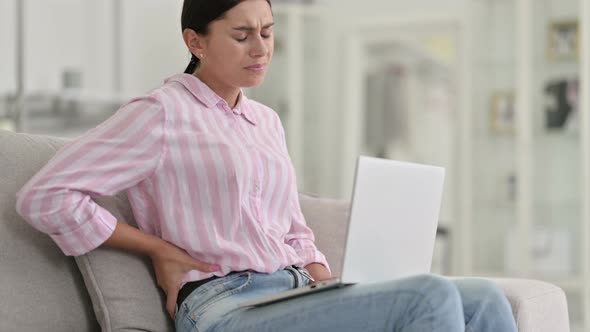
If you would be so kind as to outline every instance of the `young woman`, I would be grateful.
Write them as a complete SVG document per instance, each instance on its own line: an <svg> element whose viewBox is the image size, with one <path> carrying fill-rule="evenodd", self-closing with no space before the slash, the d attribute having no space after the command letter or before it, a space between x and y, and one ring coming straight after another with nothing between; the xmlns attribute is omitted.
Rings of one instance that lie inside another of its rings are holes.
<svg viewBox="0 0 590 332"><path fill-rule="evenodd" d="M450 281L436 276L420 276L373 285L359 285L324 292L258 308L238 308L240 302L329 278L331 274L325 258L316 248L312 231L307 227L299 205L294 170L288 155L283 129L278 117L271 109L247 98L240 88L260 85L273 56L273 18L270 0L185 0L182 16L183 38L193 57L185 73L168 78L163 85L144 96L133 99L108 120L60 150L54 158L18 192L17 211L35 227L49 234L67 255L80 255L104 245L142 253L151 258L159 286L167 295L166 307L179 331L516 331L509 304L502 293L491 284L481 280ZM112 195L123 190L127 191L139 229L128 226L94 203L90 197Z"/></svg>

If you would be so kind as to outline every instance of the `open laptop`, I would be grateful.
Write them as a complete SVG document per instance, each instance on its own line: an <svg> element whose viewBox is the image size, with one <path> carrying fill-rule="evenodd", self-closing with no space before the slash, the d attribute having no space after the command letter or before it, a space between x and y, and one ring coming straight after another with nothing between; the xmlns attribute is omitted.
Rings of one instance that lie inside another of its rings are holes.
<svg viewBox="0 0 590 332"><path fill-rule="evenodd" d="M360 156L357 160L350 212L347 238L345 243L341 276L284 292L245 302L241 306L260 306L304 295L357 283L367 284L391 280L408 276L430 272L442 195L445 172L444 168L370 157Z"/></svg>

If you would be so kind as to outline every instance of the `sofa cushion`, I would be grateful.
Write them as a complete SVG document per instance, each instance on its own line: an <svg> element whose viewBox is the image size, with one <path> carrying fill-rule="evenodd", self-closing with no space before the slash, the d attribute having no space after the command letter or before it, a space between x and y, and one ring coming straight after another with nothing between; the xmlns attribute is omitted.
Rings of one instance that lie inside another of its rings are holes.
<svg viewBox="0 0 590 332"><path fill-rule="evenodd" d="M344 251L343 253L343 247L347 233L349 210L350 205L348 201L323 198L308 194L300 194L299 197L301 208L306 220L308 226L313 230L316 240L316 244L319 250L325 255L330 267L333 276L341 276Z"/></svg>
<svg viewBox="0 0 590 332"><path fill-rule="evenodd" d="M102 246L84 255L76 257L76 261L81 272L92 301L97 318L104 332L127 331L174 331L173 323L166 313L165 308L165 298L163 292L158 288L149 258L140 255ZM111 212L118 220L126 222L132 226L136 226L130 206L125 194L120 194L113 197L105 198L95 198L96 202Z"/></svg>
<svg viewBox="0 0 590 332"><path fill-rule="evenodd" d="M14 133L0 130L0 236L0 299L0 331L100 331L92 310L91 302L73 258L64 256L55 243L46 235L36 231L21 218L15 210L16 200L15 194L35 172L40 169L64 142L58 139Z"/></svg>

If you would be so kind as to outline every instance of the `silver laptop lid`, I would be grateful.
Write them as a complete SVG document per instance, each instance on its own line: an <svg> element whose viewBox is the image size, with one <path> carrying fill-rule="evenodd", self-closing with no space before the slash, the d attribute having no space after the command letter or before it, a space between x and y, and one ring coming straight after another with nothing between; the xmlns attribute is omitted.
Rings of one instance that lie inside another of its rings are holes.
<svg viewBox="0 0 590 332"><path fill-rule="evenodd" d="M360 156L357 161L349 225L341 278L343 283L370 283L384 281L417 274L429 273L431 265L442 195L445 172L445 168L376 158Z"/></svg>

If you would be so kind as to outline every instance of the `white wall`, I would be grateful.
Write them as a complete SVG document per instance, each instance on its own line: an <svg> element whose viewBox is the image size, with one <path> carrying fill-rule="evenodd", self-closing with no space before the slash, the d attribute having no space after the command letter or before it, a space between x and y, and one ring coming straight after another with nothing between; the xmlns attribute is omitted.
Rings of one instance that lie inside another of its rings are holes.
<svg viewBox="0 0 590 332"><path fill-rule="evenodd" d="M336 11L340 10L355 13L360 16L374 16L378 15L387 16L391 16L404 15L410 13L420 13L424 14L445 12L452 13L463 11L465 0L415 0L411 1L403 0L367 0L363 1L353 0L315 0L317 4L331 7Z"/></svg>
<svg viewBox="0 0 590 332"><path fill-rule="evenodd" d="M123 80L122 85L124 93L129 94L140 93L149 89L154 88L161 84L164 78L183 72L190 59L182 38L180 21L182 5L182 0L125 0L123 4L123 43L122 54L124 54L123 63Z"/></svg>
<svg viewBox="0 0 590 332"><path fill-rule="evenodd" d="M113 68L115 55L114 52L113 35L115 27L113 23L113 11L114 1L106 1L83 1L84 5L82 9L82 14L85 18L84 35L83 41L76 46L82 48L82 52L83 56L81 69L83 72L83 88L96 93L107 94L113 92L114 76Z"/></svg>
<svg viewBox="0 0 590 332"><path fill-rule="evenodd" d="M62 86L62 71L67 68L75 68L83 71L83 88L93 93L110 93L113 89L114 78L113 65L115 59L113 29L113 5L120 0L109 1L71 0L27 0L25 8L24 63L25 71L25 91L30 92L58 92ZM180 30L180 19L182 0L127 0L118 2L122 5L122 81L123 93L130 94L141 93L156 86L165 78L183 70L188 62ZM3 50L0 54L0 94L14 88L15 46L15 1L1 1L0 6L0 44Z"/></svg>
<svg viewBox="0 0 590 332"><path fill-rule="evenodd" d="M12 91L13 93L16 88L15 53L16 46L15 29L16 7L16 0L4 0L0 2L0 96Z"/></svg>
<svg viewBox="0 0 590 332"><path fill-rule="evenodd" d="M58 91L61 87L61 72L67 67L79 67L83 72L83 86L91 91L108 92L112 87L114 76L112 68L114 62L112 32L113 27L112 13L114 1L66 0L27 0L25 11L26 30L25 37L25 78L27 91ZM188 60L180 34L180 15L182 0L120 0L123 11L123 82L123 91L129 93L142 92L160 83L162 78L184 69ZM382 0L364 1L362 5L353 0L318 0L318 4L327 6L336 13L347 12L352 16L343 18L343 21L353 21L362 17L371 18L377 13L384 17L392 17L410 12L422 13L460 10L462 0L449 0L441 1L423 0L411 2L398 0ZM0 54L0 94L13 89L15 85L15 0L0 1L0 44L3 50Z"/></svg>
<svg viewBox="0 0 590 332"><path fill-rule="evenodd" d="M25 91L57 91L61 86L61 73L64 68L71 67L81 67L84 60L84 42L87 37L86 30L85 3L78 0L33 0L25 2L25 16L24 53Z"/></svg>

